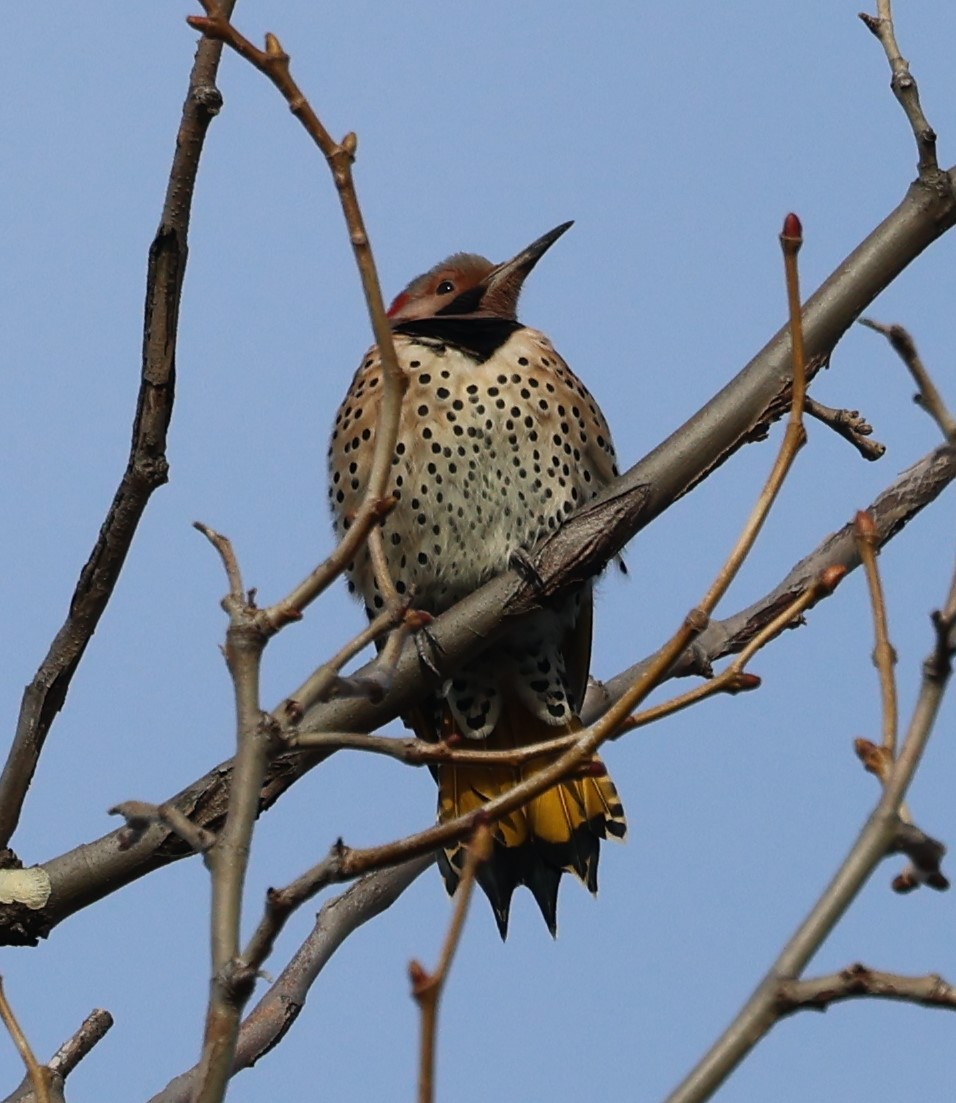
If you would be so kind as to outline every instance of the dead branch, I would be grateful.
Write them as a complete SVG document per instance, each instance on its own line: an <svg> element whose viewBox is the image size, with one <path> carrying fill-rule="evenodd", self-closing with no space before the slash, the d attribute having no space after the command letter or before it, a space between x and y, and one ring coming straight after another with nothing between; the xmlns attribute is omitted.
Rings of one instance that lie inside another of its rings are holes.
<svg viewBox="0 0 956 1103"><path fill-rule="evenodd" d="M14 832L48 732L67 695L73 677L115 587L140 520L154 490L167 481L166 436L174 404L175 354L180 300L187 258L187 236L196 176L207 129L223 103L215 83L222 44L210 41L200 43L190 77L159 227L150 248L147 275L142 368L129 459L90 556L82 570L72 596L68 614L31 683L24 692L14 740L0 779L0 848L7 845ZM235 0L226 0L222 10L231 12Z"/></svg>

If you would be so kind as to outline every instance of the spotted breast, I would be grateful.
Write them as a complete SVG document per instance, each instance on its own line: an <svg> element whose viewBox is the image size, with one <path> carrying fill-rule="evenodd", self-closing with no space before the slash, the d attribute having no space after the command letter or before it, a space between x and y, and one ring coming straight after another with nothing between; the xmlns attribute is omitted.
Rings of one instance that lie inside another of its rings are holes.
<svg viewBox="0 0 956 1103"><path fill-rule="evenodd" d="M410 284L392 306L390 315L399 362L408 379L388 490L398 504L381 522L389 570L399 593L412 593L415 606L437 615L508 567L517 553L526 552L616 476L614 451L606 421L593 398L543 334L516 321L517 300L524 278L567 223L500 266L471 254L456 254ZM591 632L591 591L586 587L556 605L536 612L493 648L460 668L410 719L420 736L433 740L458 733L495 750L523 746L580 729L578 714L587 680ZM517 884L529 885L553 934L556 928L556 901L561 872L573 872L596 892L600 838L625 834L623 810L614 784L606 776L566 781L496 824L494 853L478 874L505 936L511 897ZM337 414L330 450L330 498L340 536L363 499L371 463L383 373L377 349L366 355ZM540 758L520 767L439 767L439 817L443 820L476 810L542 765ZM373 615L384 604L364 548L349 569L349 584ZM457 886L463 850L455 846L440 863L450 892Z"/></svg>

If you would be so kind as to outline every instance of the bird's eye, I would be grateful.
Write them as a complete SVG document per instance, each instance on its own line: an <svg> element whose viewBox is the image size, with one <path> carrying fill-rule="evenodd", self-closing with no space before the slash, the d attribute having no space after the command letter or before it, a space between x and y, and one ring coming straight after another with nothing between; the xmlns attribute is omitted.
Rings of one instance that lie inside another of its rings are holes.
<svg viewBox="0 0 956 1103"><path fill-rule="evenodd" d="M454 285L452 281L448 280L444 280L436 287L436 294L441 295L445 295L454 291Z"/></svg>

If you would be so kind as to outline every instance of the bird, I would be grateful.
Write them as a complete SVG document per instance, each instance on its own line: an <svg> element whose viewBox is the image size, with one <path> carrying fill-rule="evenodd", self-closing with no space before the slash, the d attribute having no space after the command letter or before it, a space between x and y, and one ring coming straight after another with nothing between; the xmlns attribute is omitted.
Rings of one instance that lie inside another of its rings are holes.
<svg viewBox="0 0 956 1103"><path fill-rule="evenodd" d="M618 473L610 430L597 403L543 333L517 321L518 299L528 273L572 223L562 223L502 264L473 253L455 253L410 282L387 310L398 362L407 379L387 492L396 504L380 521L388 570L398 594L409 595L415 608L436 616L514 564L525 563L533 546L608 485ZM456 736L490 750L522 747L581 730L580 711L589 675L593 597L591 583L532 612L487 651L462 665L405 720L420 738L435 741ZM522 884L529 888L553 937L556 933L558 888L563 872L573 873L595 895L601 839L625 837L626 821L618 791L601 764L593 774L566 780L493 824L493 853L477 870L477 880L489 898L502 939L507 935L512 894ZM383 375L380 352L375 346L366 353L337 412L329 449L329 494L337 537L342 538L364 497L371 467ZM515 766L437 765L439 822L474 812L554 758L553 754ZM370 618L385 608L365 546L347 568L349 588L363 600ZM455 893L465 863L464 843L441 852L438 861L449 894Z"/></svg>

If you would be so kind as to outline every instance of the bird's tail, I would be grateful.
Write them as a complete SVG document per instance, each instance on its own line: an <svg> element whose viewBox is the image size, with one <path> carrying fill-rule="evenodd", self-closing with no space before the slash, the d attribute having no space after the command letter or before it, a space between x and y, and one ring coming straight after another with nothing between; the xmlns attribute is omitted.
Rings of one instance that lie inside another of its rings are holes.
<svg viewBox="0 0 956 1103"><path fill-rule="evenodd" d="M556 932L557 893L562 872L574 873L592 893L596 893L600 840L609 836L622 840L626 833L626 822L621 801L613 781L606 775L574 778L558 784L493 824L494 847L490 859L480 866L476 877L490 900L502 938L506 937L511 897L518 884L528 885L553 936ZM480 810L487 802L509 790L558 757L554 754L531 760L523 766L499 765L445 765L437 767L439 820L443 822ZM546 741L582 728L577 720L564 729L553 727L527 713L518 703L506 704L494 732L480 744L483 750L508 750ZM455 892L464 860L464 846L459 844L446 850L438 861L449 893ZM450 715L445 715L442 734L449 734Z"/></svg>

